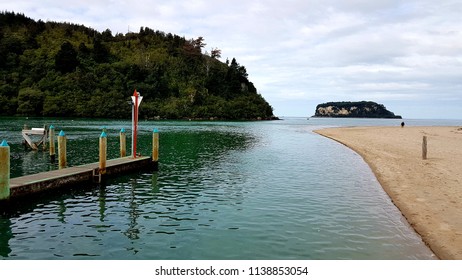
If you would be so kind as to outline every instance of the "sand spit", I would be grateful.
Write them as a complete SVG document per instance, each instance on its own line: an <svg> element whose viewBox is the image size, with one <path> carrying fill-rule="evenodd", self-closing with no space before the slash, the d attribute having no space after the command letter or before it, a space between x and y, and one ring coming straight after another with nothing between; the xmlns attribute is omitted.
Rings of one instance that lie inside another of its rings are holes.
<svg viewBox="0 0 462 280"><path fill-rule="evenodd" d="M315 131L317 133L335 140L349 147L359 153L369 165L384 189L409 222L440 259L455 259L462 260L462 128L457 127L349 127L347 128L332 128ZM422 160L422 144L423 136L427 136L428 148L427 160Z"/></svg>

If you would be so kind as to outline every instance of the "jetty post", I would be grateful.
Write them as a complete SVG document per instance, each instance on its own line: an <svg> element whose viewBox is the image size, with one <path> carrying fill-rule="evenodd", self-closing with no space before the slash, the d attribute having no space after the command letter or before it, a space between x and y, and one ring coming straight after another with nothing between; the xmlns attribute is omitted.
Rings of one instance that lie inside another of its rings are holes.
<svg viewBox="0 0 462 280"><path fill-rule="evenodd" d="M59 169L65 168L67 164L66 147L66 138L65 134L63 130L61 130L58 136L58 149L59 165Z"/></svg>
<svg viewBox="0 0 462 280"><path fill-rule="evenodd" d="M137 136L138 116L139 106L143 98L135 88L133 96L131 96L132 102L132 157L136 159L137 153L136 155L137 140Z"/></svg>
<svg viewBox="0 0 462 280"><path fill-rule="evenodd" d="M427 159L427 136L423 136L422 147L422 159L425 160Z"/></svg>
<svg viewBox="0 0 462 280"><path fill-rule="evenodd" d="M158 167L159 151L159 133L157 128L156 127L153 131L152 146L152 160L154 164L154 167L157 171Z"/></svg>
<svg viewBox="0 0 462 280"><path fill-rule="evenodd" d="M54 162L55 160L55 141L54 136L55 138L54 126L52 125L50 125L49 130L49 153L51 162Z"/></svg>
<svg viewBox="0 0 462 280"><path fill-rule="evenodd" d="M99 174L105 174L106 172L106 167L107 147L107 135L105 131L103 131L100 136L99 141Z"/></svg>
<svg viewBox="0 0 462 280"><path fill-rule="evenodd" d="M1 144L0 145L0 200L7 199L10 197L10 148L6 140L3 140Z"/></svg>
<svg viewBox="0 0 462 280"><path fill-rule="evenodd" d="M124 128L123 127L120 131L119 136L120 134L120 157L125 157L126 155L126 132Z"/></svg>

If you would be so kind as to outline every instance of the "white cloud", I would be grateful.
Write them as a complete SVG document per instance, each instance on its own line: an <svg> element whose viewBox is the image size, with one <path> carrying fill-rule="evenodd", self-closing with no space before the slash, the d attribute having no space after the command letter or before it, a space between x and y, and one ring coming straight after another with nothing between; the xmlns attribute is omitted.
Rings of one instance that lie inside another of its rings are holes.
<svg viewBox="0 0 462 280"><path fill-rule="evenodd" d="M14 1L0 0L1 9L23 13L35 19L73 22L87 25L102 31L109 27L114 33L126 33L128 29L136 32L142 26L191 38L204 37L207 44L206 50L216 46L222 50L223 59L235 57L240 64L246 67L250 79L280 115L310 115L316 102L374 99L379 102L389 101L399 107L408 107L416 112L409 115L418 116L422 110L405 104L418 104L426 109L436 97L441 107L439 116L462 118L462 93L462 24L460 20L462 5L460 1L443 0L436 2L428 0L401 1L397 0L309 0L265 0L219 0L215 1L195 0L144 1L98 0L60 1L54 0L34 1L30 0Z"/></svg>

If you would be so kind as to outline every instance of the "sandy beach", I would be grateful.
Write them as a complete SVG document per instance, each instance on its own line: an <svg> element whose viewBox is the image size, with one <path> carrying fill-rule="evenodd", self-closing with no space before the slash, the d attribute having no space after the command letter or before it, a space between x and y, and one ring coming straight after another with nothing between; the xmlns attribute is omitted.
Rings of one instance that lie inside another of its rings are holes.
<svg viewBox="0 0 462 280"><path fill-rule="evenodd" d="M440 259L455 259L462 260L462 127L350 127L346 128L332 128L315 131L317 133L335 140L351 148L361 155L369 165L384 189L409 222L420 235L424 241ZM422 142L423 136L427 136L427 146L428 152L426 161L422 159Z"/></svg>

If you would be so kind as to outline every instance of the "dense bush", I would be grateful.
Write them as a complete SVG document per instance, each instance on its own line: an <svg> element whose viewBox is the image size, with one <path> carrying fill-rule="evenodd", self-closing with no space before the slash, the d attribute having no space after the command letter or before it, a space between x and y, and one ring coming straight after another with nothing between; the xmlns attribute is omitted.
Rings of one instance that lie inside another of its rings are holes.
<svg viewBox="0 0 462 280"><path fill-rule="evenodd" d="M128 101L136 88L144 97L140 113L140 118L151 118L155 117L175 119L188 118L252 119L273 117L272 109L248 79L246 68L238 64L236 60L220 62L221 50L213 48L210 55L204 51L205 43L202 37L188 40L183 37L142 27L139 33L113 34L109 29L101 33L85 26L67 23L35 21L23 15L4 11L0 16L0 115L59 116L126 118L130 117L131 107Z"/></svg>

